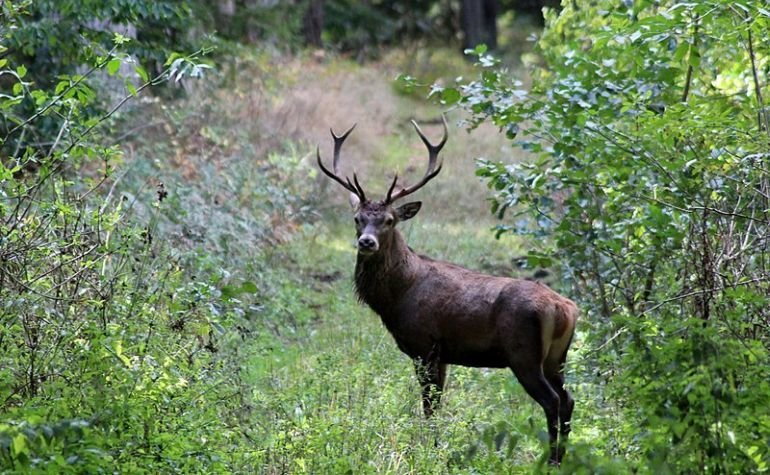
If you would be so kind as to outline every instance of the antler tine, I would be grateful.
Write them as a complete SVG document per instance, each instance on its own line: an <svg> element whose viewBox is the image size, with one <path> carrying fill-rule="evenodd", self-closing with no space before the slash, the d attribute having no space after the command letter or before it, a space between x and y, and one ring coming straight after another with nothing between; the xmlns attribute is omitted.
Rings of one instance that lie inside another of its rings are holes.
<svg viewBox="0 0 770 475"><path fill-rule="evenodd" d="M396 184L396 183L398 179L398 174L395 174L387 193L385 202L388 203L392 202L392 198L391 196Z"/></svg>
<svg viewBox="0 0 770 475"><path fill-rule="evenodd" d="M341 178L337 175L326 168L323 164L320 154L319 148L317 146L317 162L322 171L329 177L338 183L350 192L358 194L352 184L347 183Z"/></svg>
<svg viewBox="0 0 770 475"><path fill-rule="evenodd" d="M442 114L443 135L442 140L436 145L431 144L424 134L415 120L411 120L412 123L421 139L428 149L429 153L429 170L432 170L435 165L439 152L444 146L448 138L448 131L445 116Z"/></svg>
<svg viewBox="0 0 770 475"><path fill-rule="evenodd" d="M353 178L353 182L358 192L359 193L357 193L361 201L366 201L366 197L363 188L360 184L357 178L357 176L354 171Z"/></svg>
<svg viewBox="0 0 770 475"><path fill-rule="evenodd" d="M335 134L332 128L329 129L334 140L334 146L333 167L334 173L338 175L338 164L341 147L348 136L358 124L354 123L346 132L339 136Z"/></svg>
<svg viewBox="0 0 770 475"><path fill-rule="evenodd" d="M392 194L397 177L393 181L385 201L389 203L408 195L418 190L436 176L439 174L443 164L439 162L437 167L438 157L439 153L444 146L448 138L448 131L445 117L442 114L443 136L440 142L434 145L430 142L421 130L418 124L413 120L411 121L421 139L428 149L429 155L428 167L422 179L414 185L400 190L394 194Z"/></svg>
<svg viewBox="0 0 770 475"><path fill-rule="evenodd" d="M348 176L346 179L347 183L352 192L358 196L361 201L366 200L364 191L357 179L357 176L354 172L353 178L352 182Z"/></svg>
<svg viewBox="0 0 770 475"><path fill-rule="evenodd" d="M330 131L334 141L333 172L327 169L323 164L320 154L320 150L317 146L317 161L319 166L323 172L350 192L358 196L363 202L366 198L363 189L359 183L355 174L353 183L348 177L343 178L339 175L338 166L341 148L345 140L355 127L356 123L345 132L338 136L331 128Z"/></svg>

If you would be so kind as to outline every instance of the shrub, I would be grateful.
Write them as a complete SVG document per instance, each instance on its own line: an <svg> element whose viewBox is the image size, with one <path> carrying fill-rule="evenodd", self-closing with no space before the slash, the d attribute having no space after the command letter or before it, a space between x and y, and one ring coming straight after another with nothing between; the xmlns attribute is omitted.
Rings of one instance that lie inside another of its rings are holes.
<svg viewBox="0 0 770 475"><path fill-rule="evenodd" d="M2 472L93 473L120 471L205 473L220 472L248 462L248 453L237 449L241 434L232 428L241 406L237 361L219 350L234 347L241 337L232 322L242 317L248 296L258 290L253 282L226 283L221 269L210 270L211 257L203 253L183 255L174 250L162 228L170 192L160 181L132 195L117 191L126 173L124 151L110 140L108 128L122 106L153 85L202 71L196 55L173 55L159 76L150 77L123 51L128 39L115 34L112 48L84 57L88 69L82 74L61 75L50 87L27 80L28 69L11 56L0 61L0 76L11 78L10 93L0 96L6 127L1 146L10 153L0 161L0 350L2 356L0 395L0 465ZM125 96L100 115L94 112L102 93L90 79L101 73L116 77L127 66L143 81L138 86L126 79ZM24 136L52 115L58 119L50 143L25 146ZM13 9L12 21L25 23L21 4L5 3L3 7ZM197 277L184 265L191 263L203 271Z"/></svg>
<svg viewBox="0 0 770 475"><path fill-rule="evenodd" d="M762 2L638 2L621 4L602 1L578 6L567 2L559 17L551 12L538 48L545 66L533 69L533 90L524 92L480 47L475 53L483 70L480 79L454 88L434 88L433 95L446 103L458 103L472 113L471 124L491 119L520 147L532 152L532 161L509 166L481 160L477 171L496 193L492 211L512 218L497 231L534 234L542 245L530 259L560 261L585 314L580 325L587 348L574 369L592 397L590 420L613 431L590 445L595 452L623 457L631 470L703 471L717 473L768 470L770 422L763 408L770 404L770 315L768 311L768 184L767 151L768 135L767 84L762 81L768 66L768 12ZM594 457L574 457L573 470L581 463L603 464ZM607 420L608 414L622 414L617 422Z"/></svg>

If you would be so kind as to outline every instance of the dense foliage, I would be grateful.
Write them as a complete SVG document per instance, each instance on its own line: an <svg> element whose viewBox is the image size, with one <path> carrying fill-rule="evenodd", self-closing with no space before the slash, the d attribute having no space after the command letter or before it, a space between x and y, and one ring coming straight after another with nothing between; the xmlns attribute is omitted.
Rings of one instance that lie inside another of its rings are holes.
<svg viewBox="0 0 770 475"><path fill-rule="evenodd" d="M224 113L204 124L220 157L215 165L189 149L184 163L202 174L216 175L207 182L227 198L218 180L226 181L232 195L247 192L256 204L235 213L208 235L198 228L180 230L179 221L193 210L203 212L194 182L181 174L173 160L182 138L204 128L200 121L211 101L185 101L170 110L143 99L150 87L199 75L208 67L197 54L171 53L154 76L138 63L137 51L147 48L155 53L163 49L116 32L116 25L95 23L103 6L112 19L127 15L145 22L144 14L163 16L179 8L175 2L93 2L89 17L70 2L4 2L3 19L0 66L2 127L0 138L0 384L0 473L102 473L106 472L201 473L237 472L249 464L250 449L237 424L243 413L242 397L251 389L238 377L243 350L237 347L257 307L253 305L258 283L224 268L234 251L227 247L233 227L251 227L254 239L242 253L259 253L261 244L272 238L273 204L281 204L277 217L290 222L289 213L300 206L299 193L286 181L297 160L260 156L251 164L232 150L241 138L215 133ZM153 113L156 127L169 132L152 144L145 129L133 144L130 139L150 125L141 115ZM60 23L40 13L56 4ZM59 44L51 38L60 32L75 43Z"/></svg>
<svg viewBox="0 0 770 475"><path fill-rule="evenodd" d="M538 469L540 411L506 372L455 369L443 410L430 423L418 418L419 394L410 367L373 315L356 304L345 276L353 260L345 230L312 225L320 199L289 128L308 128L309 117L348 121L353 112L369 107L379 117L390 98L356 86L374 76L347 76L336 96L320 97L319 88L297 93L295 108L280 106L274 91L311 73L320 80L316 61L267 60L261 51L298 48L308 1L5 0L0 8L0 473L141 473L360 472L510 472L512 464ZM768 81L770 74L770 10L761 1L566 2L563 13L549 12L528 91L480 46L474 52L483 71L478 81L433 89L434 97L470 111L470 126L491 120L532 160L510 165L480 159L478 171L496 195L491 210L504 220L497 233L533 236L530 266L563 266L565 283L584 311L566 373L578 403L565 473L749 473L770 471L770 315L768 311L770 196ZM460 1L423 2L326 0L323 45L366 54L383 45L431 36L456 41ZM520 254L516 239L493 247L483 230L438 219L410 229L409 236L442 258L510 274L511 256ZM219 46L217 61L233 53L224 89L189 82L213 67L202 55L210 42ZM386 150L386 159L408 154L404 138L377 138L366 150ZM169 84L189 92L160 99L147 94ZM436 202L457 202L456 188L435 191ZM503 8L540 4L536 1L502 1ZM289 236L304 229L303 240L284 246ZM463 68L444 59L439 70Z"/></svg>
<svg viewBox="0 0 770 475"><path fill-rule="evenodd" d="M577 446L567 463L573 468L586 464L597 469L612 457L619 457L630 470L723 473L760 472L770 470L770 304L770 174L768 167L770 137L767 78L770 65L770 14L764 2L715 0L699 2L566 2L562 15L551 14L538 47L544 63L533 70L532 91L526 91L479 48L476 52L484 69L480 80L452 88L435 87L433 93L447 103L458 102L473 114L473 123L491 119L519 146L533 153L532 161L510 166L481 159L478 172L496 193L492 211L509 219L497 231L535 235L538 246L530 255L531 264L560 262L585 312L580 327L585 346L570 368L583 399L592 395L596 408L575 422L603 429L607 435L585 447Z"/></svg>

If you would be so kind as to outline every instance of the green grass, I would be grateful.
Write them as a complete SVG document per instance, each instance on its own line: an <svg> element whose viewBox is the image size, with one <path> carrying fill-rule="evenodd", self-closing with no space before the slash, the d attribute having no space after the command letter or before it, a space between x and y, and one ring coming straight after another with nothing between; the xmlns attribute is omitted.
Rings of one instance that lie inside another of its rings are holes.
<svg viewBox="0 0 770 475"><path fill-rule="evenodd" d="M545 424L541 409L524 393L509 371L451 367L442 408L430 422L421 416L419 390L410 360L398 350L393 340L375 314L356 300L352 287L354 256L351 226L341 218L311 227L271 255L276 267L273 283L277 291L271 298L272 314L265 317L296 329L292 335L275 335L275 343L270 351L256 350L244 365L246 385L252 385L254 405L247 426L264 473L428 473L528 473L540 465L544 450L540 440ZM417 248L438 257L453 257L453 261L476 268L480 257L504 259L512 246L498 246L488 233L473 232L415 218L416 223L406 233ZM298 326L286 323L293 320L305 322ZM450 251L445 243L451 240L455 244ZM486 255L483 249L496 249Z"/></svg>

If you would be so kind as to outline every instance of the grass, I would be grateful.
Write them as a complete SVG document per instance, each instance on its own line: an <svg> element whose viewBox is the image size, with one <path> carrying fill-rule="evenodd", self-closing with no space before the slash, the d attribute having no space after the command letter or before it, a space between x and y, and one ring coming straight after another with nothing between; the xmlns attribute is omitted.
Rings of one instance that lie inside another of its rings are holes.
<svg viewBox="0 0 770 475"><path fill-rule="evenodd" d="M307 326L267 354L259 352L245 366L249 374L246 383L253 386L255 405L250 423L265 473L391 473L495 472L500 473L529 473L544 452L539 439L544 423L542 412L514 380L509 371L452 367L442 408L430 422L421 416L419 391L410 360L401 353L375 314L355 300L351 287L354 256L347 220L337 219L314 226L279 249L272 258L289 265L277 271L287 282L271 304L288 312L304 311L292 306L299 300L314 313ZM451 227L443 230L453 235L455 261L473 267L492 240L487 234L461 233ZM411 240L427 236L426 249L448 240L435 234L443 227L434 222L420 230L416 224L409 233Z"/></svg>

